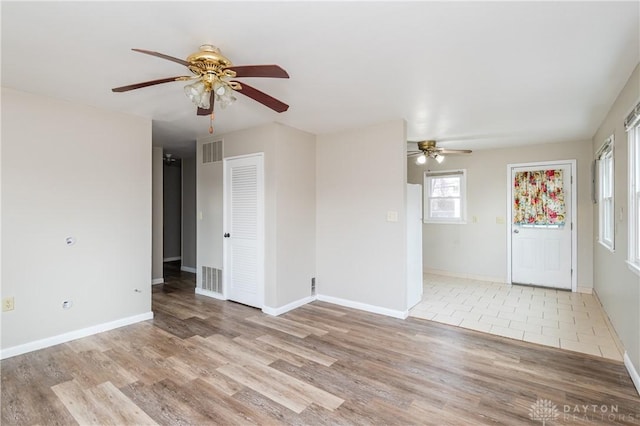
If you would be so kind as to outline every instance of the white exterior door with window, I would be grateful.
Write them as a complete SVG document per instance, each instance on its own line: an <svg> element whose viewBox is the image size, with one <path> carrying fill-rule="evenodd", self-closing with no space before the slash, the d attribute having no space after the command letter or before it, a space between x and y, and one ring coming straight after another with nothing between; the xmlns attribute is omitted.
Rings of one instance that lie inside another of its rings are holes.
<svg viewBox="0 0 640 426"><path fill-rule="evenodd" d="M510 231L510 269L511 283L541 286L562 289L572 289L574 281L572 275L574 259L574 237L572 229L575 225L572 204L574 187L572 181L572 174L576 163L566 162L562 163L554 162L545 164L510 166L509 170L510 182Z"/></svg>
<svg viewBox="0 0 640 426"><path fill-rule="evenodd" d="M224 259L223 280L227 298L247 305L262 308L264 304L264 193L263 160L262 154L224 159L224 249L223 253Z"/></svg>

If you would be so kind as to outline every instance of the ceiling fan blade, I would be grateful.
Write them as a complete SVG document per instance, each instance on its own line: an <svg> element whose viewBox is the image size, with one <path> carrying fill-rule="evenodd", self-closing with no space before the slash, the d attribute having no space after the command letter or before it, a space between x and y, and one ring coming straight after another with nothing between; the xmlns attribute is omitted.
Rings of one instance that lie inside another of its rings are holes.
<svg viewBox="0 0 640 426"><path fill-rule="evenodd" d="M443 154L450 154L448 155L455 154L468 154L473 152L470 150L460 150L442 149L438 149L438 153Z"/></svg>
<svg viewBox="0 0 640 426"><path fill-rule="evenodd" d="M112 89L113 92L124 92L132 90L164 83L176 81L183 81L187 80L192 79L192 77L178 76L176 77L172 77L155 80L143 82L115 88Z"/></svg>
<svg viewBox="0 0 640 426"><path fill-rule="evenodd" d="M154 56L171 61L175 62L188 67L190 65L187 61L177 58L170 56L157 52L140 49L133 48L132 50L138 52Z"/></svg>
<svg viewBox="0 0 640 426"><path fill-rule="evenodd" d="M214 110L214 104L215 98L214 93L212 90L210 93L210 106L208 109L204 109L199 107L197 109L197 115L199 116L203 116L212 114Z"/></svg>
<svg viewBox="0 0 640 426"><path fill-rule="evenodd" d="M412 153L408 153L408 157L418 156L419 155L424 154L421 152L410 152Z"/></svg>
<svg viewBox="0 0 640 426"><path fill-rule="evenodd" d="M236 72L236 77L240 78L243 77L259 77L282 78L289 78L288 73L278 65L248 65L246 66L232 66L225 69L227 69Z"/></svg>
<svg viewBox="0 0 640 426"><path fill-rule="evenodd" d="M275 98L250 86L245 83L235 82L241 85L241 89L236 90L240 93L248 97L253 99L258 102L280 113L288 110L289 106Z"/></svg>

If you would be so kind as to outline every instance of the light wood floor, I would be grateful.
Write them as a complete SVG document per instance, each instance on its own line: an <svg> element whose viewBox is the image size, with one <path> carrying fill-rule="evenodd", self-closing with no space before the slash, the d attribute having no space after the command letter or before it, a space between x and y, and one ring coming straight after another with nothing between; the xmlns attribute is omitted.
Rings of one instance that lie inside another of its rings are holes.
<svg viewBox="0 0 640 426"><path fill-rule="evenodd" d="M278 317L270 317L250 307L194 295L191 274L171 274L167 284L154 287L153 304L155 319L5 360L2 364L1 425L133 424L221 424L382 425L541 424L530 419L532 405L542 398L556 405L559 418L551 424L638 424L640 420L640 400L621 362L504 338L415 318L399 320L319 302L315 302ZM615 407L615 416L602 418L601 408L576 413L574 406L593 405ZM579 417L566 418L565 404Z"/></svg>

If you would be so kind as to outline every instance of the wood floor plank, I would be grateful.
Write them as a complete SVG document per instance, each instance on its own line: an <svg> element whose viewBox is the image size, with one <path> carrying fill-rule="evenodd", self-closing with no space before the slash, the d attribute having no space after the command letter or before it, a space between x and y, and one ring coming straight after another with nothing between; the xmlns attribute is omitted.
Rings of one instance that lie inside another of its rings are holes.
<svg viewBox="0 0 640 426"><path fill-rule="evenodd" d="M228 364L218 368L219 372L255 391L291 410L296 413L300 413L309 405L310 401L278 382L267 381L264 377L256 374L245 366Z"/></svg>
<svg viewBox="0 0 640 426"><path fill-rule="evenodd" d="M283 317L277 319L265 315L261 316L254 316L247 318L248 321L278 330L300 338L303 338L311 334L321 336L328 333L327 331L322 329L297 322L289 320Z"/></svg>
<svg viewBox="0 0 640 426"><path fill-rule="evenodd" d="M283 360L295 366L301 367L307 363L305 359L290 352L280 349L276 347L255 339L251 339L240 336L235 338L232 340L244 348L253 352L267 354L279 360Z"/></svg>
<svg viewBox="0 0 640 426"><path fill-rule="evenodd" d="M70 357L66 354L58 354L54 355L60 364L70 371L75 381L85 388L95 386L106 381L111 381L117 386L123 386L127 384L135 382L138 378L113 360L103 352L92 350L86 350L78 353L76 357Z"/></svg>
<svg viewBox="0 0 640 426"><path fill-rule="evenodd" d="M338 325L332 325L325 321L320 322L308 317L308 314L297 314L294 312L288 312L284 318L290 319L296 322L307 325L324 330L327 332L335 332L346 333L349 331L347 328L336 326Z"/></svg>
<svg viewBox="0 0 640 426"><path fill-rule="evenodd" d="M79 424L104 425L112 424L109 413L102 404L95 404L87 395L83 388L74 380L56 385L52 387L53 392L55 393Z"/></svg>
<svg viewBox="0 0 640 426"><path fill-rule="evenodd" d="M105 408L104 412L108 415L110 419L109 423L115 425L156 425L157 423L152 419L141 409L136 405L117 388L110 382L105 382L97 386L86 391L89 400L96 406L103 404Z"/></svg>
<svg viewBox="0 0 640 426"><path fill-rule="evenodd" d="M290 343L272 335L263 335L256 340L258 340L280 349L287 351L298 356L326 366L330 366L338 360L334 358L315 351L310 350L302 346Z"/></svg>
<svg viewBox="0 0 640 426"><path fill-rule="evenodd" d="M215 423L215 418L208 415L210 413L202 413L199 407L195 406L183 388L169 380L164 380L151 384L146 384L138 382L128 385L120 390L138 406L142 409L155 421L159 424L174 425L194 424L195 425L205 425Z"/></svg>
<svg viewBox="0 0 640 426"><path fill-rule="evenodd" d="M278 359L264 352L249 352L243 349L244 348L227 337L220 335L213 335L205 339L198 336L194 336L189 340L196 342L200 345L206 347L211 354L215 354L219 360L228 363L232 362L242 364L260 363L267 365Z"/></svg>
<svg viewBox="0 0 640 426"><path fill-rule="evenodd" d="M340 406L344 401L343 399L326 391L304 381L297 379L268 366L256 364L244 366L246 369L256 375L285 385L288 389L292 390L308 400L310 403L314 403L329 410L334 410Z"/></svg>
<svg viewBox="0 0 640 426"><path fill-rule="evenodd" d="M258 410L243 404L228 394L221 393L219 389L200 379L197 379L185 386L185 392L194 405L199 407L206 412L208 416L215 419L215 423L223 425L242 425L246 424L265 425L272 423L271 419Z"/></svg>

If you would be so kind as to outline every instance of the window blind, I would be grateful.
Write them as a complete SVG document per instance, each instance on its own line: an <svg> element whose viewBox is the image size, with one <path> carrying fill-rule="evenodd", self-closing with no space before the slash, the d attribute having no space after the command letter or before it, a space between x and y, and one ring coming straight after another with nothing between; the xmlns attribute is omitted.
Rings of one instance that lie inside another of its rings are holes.
<svg viewBox="0 0 640 426"><path fill-rule="evenodd" d="M639 102L627 117L624 122L625 127L627 131L634 127L639 121L640 123L640 104Z"/></svg>
<svg viewBox="0 0 640 426"><path fill-rule="evenodd" d="M453 170L455 171L437 172L425 172L425 176L430 177L446 176L459 175L463 175L463 171L461 170Z"/></svg>
<svg viewBox="0 0 640 426"><path fill-rule="evenodd" d="M606 139L605 141L596 154L596 159L599 160L606 157L613 152L613 135Z"/></svg>

